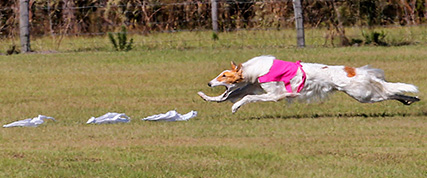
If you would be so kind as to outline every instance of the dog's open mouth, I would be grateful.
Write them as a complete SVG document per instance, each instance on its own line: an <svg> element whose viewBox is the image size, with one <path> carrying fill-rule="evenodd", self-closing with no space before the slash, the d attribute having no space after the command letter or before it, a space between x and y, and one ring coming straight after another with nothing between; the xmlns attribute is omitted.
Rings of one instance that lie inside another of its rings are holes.
<svg viewBox="0 0 427 178"><path fill-rule="evenodd" d="M200 96L205 100L209 101L213 101L220 102L228 100L229 98L233 96L235 92L240 90L239 88L234 86L220 85L215 85L217 86L212 86L210 87L223 86L225 87L225 91L221 94L217 96L208 96L202 92L198 92L199 96Z"/></svg>
<svg viewBox="0 0 427 178"><path fill-rule="evenodd" d="M237 94L243 90L250 85L242 85L238 87L239 86L230 86L232 87L225 85L221 85L225 87L225 90L222 95L219 95L225 100L226 100L230 97L232 97Z"/></svg>
<svg viewBox="0 0 427 178"><path fill-rule="evenodd" d="M217 85L220 86L224 86L225 90L223 93L218 96L219 97L223 98L222 99L222 100L226 100L234 90L230 89L231 88L225 85ZM216 86L212 86L212 88L214 87L218 87Z"/></svg>

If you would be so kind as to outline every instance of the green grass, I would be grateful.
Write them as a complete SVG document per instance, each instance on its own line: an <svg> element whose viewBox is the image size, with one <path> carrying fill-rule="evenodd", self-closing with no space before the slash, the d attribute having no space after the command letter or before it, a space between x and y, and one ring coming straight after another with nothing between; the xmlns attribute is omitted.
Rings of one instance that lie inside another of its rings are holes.
<svg viewBox="0 0 427 178"><path fill-rule="evenodd" d="M286 29L272 30L255 30L247 31L245 30L219 33L219 40L212 40L212 31L207 31L164 33L154 33L146 35L128 35L128 39L133 38L134 40L133 50L164 50L175 49L179 50L198 49L224 49L235 48L240 49L244 48L248 49L273 48L292 48L296 46L296 34L294 29ZM61 52L103 51L115 51L107 35L90 37L58 36L31 37L31 47L34 51L42 53ZM412 44L426 44L427 38L427 32L424 26L417 26L401 27L400 26L385 28L372 28L372 29L353 27L346 29L346 34L349 39L355 38L364 40L362 34L372 31L384 32L386 36L385 41L392 45L403 44L407 43ZM325 29L319 28L306 28L305 35L306 45L310 47L319 47L324 46L331 47L331 39L324 38L332 33ZM4 39L0 41L3 45L0 45L0 53L5 53L13 44L19 47L19 37L14 40ZM339 46L339 39L336 35L333 40L335 46Z"/></svg>
<svg viewBox="0 0 427 178"><path fill-rule="evenodd" d="M63 53L0 56L0 122L4 124L42 114L57 118L56 122L48 122L36 128L20 128L0 129L0 177L406 177L427 177L426 137L427 129L426 121L427 105L425 101L427 85L427 46L419 45L392 47L312 48L301 49L283 48L279 45L258 48L254 45L243 45L230 43L231 49L223 46L214 47L204 44L200 47L183 48L158 46L143 51L141 47L129 52L111 52L107 49L96 52L78 52L80 47L62 49ZM252 103L244 106L235 114L231 114L231 103L208 103L199 98L196 93L201 90L211 96L221 93L223 88L208 88L206 83L229 65L229 61L243 62L256 55L271 54L283 60L311 62L353 66L371 65L385 70L387 81L411 83L419 87L421 101L410 106L405 106L396 101L388 101L371 104L362 104L341 93L336 93L324 102L289 104L285 102ZM174 108L182 114L195 109L200 115L187 122L142 122L140 118L165 112ZM85 125L90 116L100 116L107 112L124 112L133 119L130 123L110 125ZM77 39L76 44L83 45L84 39Z"/></svg>

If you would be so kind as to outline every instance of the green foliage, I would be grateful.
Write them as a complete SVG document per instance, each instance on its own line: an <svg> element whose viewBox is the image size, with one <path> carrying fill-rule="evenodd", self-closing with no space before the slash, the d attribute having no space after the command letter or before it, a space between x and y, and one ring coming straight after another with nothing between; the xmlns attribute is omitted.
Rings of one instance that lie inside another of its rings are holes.
<svg viewBox="0 0 427 178"><path fill-rule="evenodd" d="M127 40L127 34L126 27L124 26L122 26L122 31L117 33L117 42L116 40L111 32L108 33L108 36L115 50L120 51L128 51L132 49L133 42L133 38L132 37L128 43Z"/></svg>
<svg viewBox="0 0 427 178"><path fill-rule="evenodd" d="M219 40L219 37L217 33L213 32L212 35L212 39L215 41Z"/></svg>
<svg viewBox="0 0 427 178"><path fill-rule="evenodd" d="M420 39L424 39L424 37L420 37L419 39L416 38L412 37L409 35L404 34L404 32L397 29L382 29L379 32L374 30L362 31L361 36L361 38L352 38L350 42L350 45L355 46L365 45L384 46L399 46L412 45L417 44L421 42Z"/></svg>
<svg viewBox="0 0 427 178"><path fill-rule="evenodd" d="M369 44L381 46L388 46L388 43L384 40L386 36L385 32L383 31L379 32L373 31L366 33L363 31L362 30L362 34L365 40L364 43L369 45Z"/></svg>

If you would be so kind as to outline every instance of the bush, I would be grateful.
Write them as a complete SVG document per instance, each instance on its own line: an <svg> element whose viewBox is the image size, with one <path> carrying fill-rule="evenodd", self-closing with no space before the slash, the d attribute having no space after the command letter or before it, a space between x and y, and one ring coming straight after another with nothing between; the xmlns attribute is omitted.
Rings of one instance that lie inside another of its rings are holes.
<svg viewBox="0 0 427 178"><path fill-rule="evenodd" d="M365 39L364 43L370 45L368 44L383 46L388 46L389 44L384 40L386 36L386 35L383 30L380 32L372 31L369 33L362 32L362 34Z"/></svg>
<svg viewBox="0 0 427 178"><path fill-rule="evenodd" d="M129 42L127 42L127 34L126 27L124 26L122 26L122 31L118 33L117 34L117 42L116 40L111 32L108 33L108 36L110 40L113 45L114 49L115 49L118 51L128 51L132 49L133 42L133 38L132 40L131 38Z"/></svg>

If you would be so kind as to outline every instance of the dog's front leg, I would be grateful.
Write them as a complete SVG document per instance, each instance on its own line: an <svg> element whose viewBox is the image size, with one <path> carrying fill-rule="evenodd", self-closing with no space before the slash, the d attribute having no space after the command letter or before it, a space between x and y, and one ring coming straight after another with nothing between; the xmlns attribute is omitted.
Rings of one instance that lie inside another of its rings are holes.
<svg viewBox="0 0 427 178"><path fill-rule="evenodd" d="M299 93L289 93L287 92L283 82L267 82L269 83L264 83L260 84L261 88L266 92L263 94L255 95L253 94L244 96L241 100L235 103L232 107L232 112L235 113L242 106L246 104L251 102L266 101L278 101L287 97L294 97L299 96Z"/></svg>
<svg viewBox="0 0 427 178"><path fill-rule="evenodd" d="M232 105L232 113L234 113L242 106L246 104L251 102L268 101L278 101L287 97L295 97L300 95L297 93L284 93L280 94L272 93L265 93L267 94L255 95L248 95L244 97L239 101Z"/></svg>
<svg viewBox="0 0 427 178"><path fill-rule="evenodd" d="M206 101L215 102L222 102L227 100L227 97L224 97L224 94L222 94L218 96L212 97L208 96L202 92L200 91L199 90L198 95L201 97Z"/></svg>

